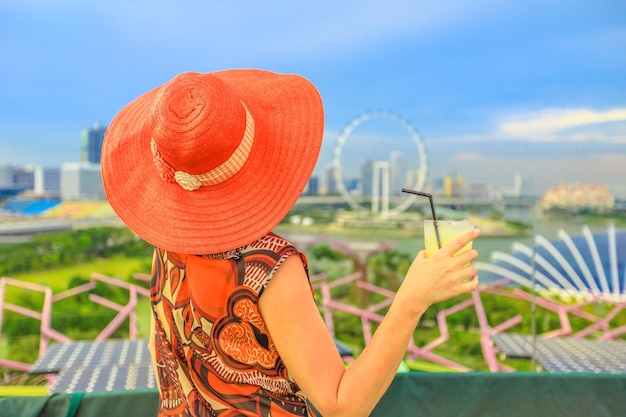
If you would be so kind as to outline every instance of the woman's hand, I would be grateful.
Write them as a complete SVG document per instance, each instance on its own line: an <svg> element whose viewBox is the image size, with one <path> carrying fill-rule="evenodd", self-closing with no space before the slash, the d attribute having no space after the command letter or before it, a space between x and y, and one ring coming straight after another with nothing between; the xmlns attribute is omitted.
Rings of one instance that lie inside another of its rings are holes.
<svg viewBox="0 0 626 417"><path fill-rule="evenodd" d="M475 239L480 233L478 229L473 229L444 246L430 257L426 257L425 251L421 251L414 260L396 296L396 301L415 314L421 315L430 305L474 290L478 284L478 280L476 267L470 263L478 257L478 252L473 249L454 255L458 251L464 246Z"/></svg>

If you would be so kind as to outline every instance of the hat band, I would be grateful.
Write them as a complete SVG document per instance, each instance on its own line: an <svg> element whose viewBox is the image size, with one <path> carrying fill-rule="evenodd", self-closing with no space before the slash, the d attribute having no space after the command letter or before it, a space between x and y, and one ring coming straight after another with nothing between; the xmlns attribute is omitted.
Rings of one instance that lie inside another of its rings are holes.
<svg viewBox="0 0 626 417"><path fill-rule="evenodd" d="M193 191L203 186L215 185L225 181L235 175L243 166L247 160L253 144L255 128L254 121L248 110L244 105L246 113L246 125L243 137L238 147L228 159L219 166L203 174L191 174L184 171L176 170L167 163L161 156L155 140L151 137L151 149L155 165L160 176L165 180L169 182L177 182L184 190Z"/></svg>

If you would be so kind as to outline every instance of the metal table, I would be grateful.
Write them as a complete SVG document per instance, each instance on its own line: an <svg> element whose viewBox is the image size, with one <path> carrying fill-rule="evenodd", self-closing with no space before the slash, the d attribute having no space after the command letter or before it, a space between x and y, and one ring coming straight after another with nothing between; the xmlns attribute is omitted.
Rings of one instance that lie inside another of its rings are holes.
<svg viewBox="0 0 626 417"><path fill-rule="evenodd" d="M147 340L109 340L101 342L77 342L53 344L31 367L29 372L38 374L45 373L55 373L67 368L133 364L151 363L151 358L147 346Z"/></svg>
<svg viewBox="0 0 626 417"><path fill-rule="evenodd" d="M147 388L156 388L156 383L153 370L152 365L140 364L126 364L120 365L85 367L65 369L59 372L50 388L50 393L63 393L86 392L86 393L108 391L129 390Z"/></svg>
<svg viewBox="0 0 626 417"><path fill-rule="evenodd" d="M607 341L583 339L568 337L544 338L538 337L533 341L532 335L508 334L503 333L492 336L496 344L506 356L518 358L531 358L536 350L536 359L545 369L551 372L579 372L602 373L626 373L626 341Z"/></svg>
<svg viewBox="0 0 626 417"><path fill-rule="evenodd" d="M62 393L108 391L124 389L152 388L156 387L151 358L147 346L147 340L109 340L101 342L77 342L57 344L50 347L31 367L29 372L35 374L57 374L50 389L50 393Z"/></svg>
<svg viewBox="0 0 626 417"><path fill-rule="evenodd" d="M147 340L110 340L102 342L76 342L52 345L30 368L29 372L35 374L57 374L50 388L50 393L96 392L146 388L156 388L156 382L151 359L147 346ZM335 341L338 350L343 357L351 356L351 351L340 342Z"/></svg>

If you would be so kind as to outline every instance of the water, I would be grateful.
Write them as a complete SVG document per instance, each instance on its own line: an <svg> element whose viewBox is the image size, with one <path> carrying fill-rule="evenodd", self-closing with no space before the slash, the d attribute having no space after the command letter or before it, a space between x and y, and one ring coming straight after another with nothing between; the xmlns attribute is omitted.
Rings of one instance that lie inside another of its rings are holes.
<svg viewBox="0 0 626 417"><path fill-rule="evenodd" d="M510 253L514 243L519 242L529 247L533 247L536 234L540 235L550 241L558 239L558 231L563 230L572 237L581 235L585 225L594 233L606 233L611 220L596 220L592 222L588 222L584 219L569 216L555 217L547 217L528 208L518 207L507 208L504 214L505 219L520 221L532 226L530 233L526 236L510 236L505 237L481 236L475 241L473 246L479 253L478 261L485 262L491 262L491 253L496 252ZM391 234L386 234L382 230L374 235L358 235L335 233L327 235L334 240L347 241L390 242L396 242L395 249L412 254L416 254L425 247L422 232L417 232L416 237L398 237ZM303 229L300 233L311 238Z"/></svg>

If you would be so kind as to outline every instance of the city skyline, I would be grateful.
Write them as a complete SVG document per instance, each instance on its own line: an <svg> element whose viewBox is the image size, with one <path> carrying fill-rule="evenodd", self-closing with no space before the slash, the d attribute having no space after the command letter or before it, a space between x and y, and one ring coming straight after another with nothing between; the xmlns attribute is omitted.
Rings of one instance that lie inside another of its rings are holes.
<svg viewBox="0 0 626 417"><path fill-rule="evenodd" d="M498 188L513 184L516 173L532 176L537 192L562 183L596 183L623 188L626 175L626 42L626 3L612 0L593 4L579 0L504 2L485 0L463 4L449 0L436 3L389 1L291 3L282 1L279 8L250 2L189 1L184 6L167 0L124 2L120 0L81 2L76 0L32 1L0 3L0 42L8 58L0 64L0 164L56 166L80 159L80 132L98 122L106 125L127 102L183 71L214 71L228 68L251 67L302 74L317 85L324 100L326 113L325 137L315 175L332 162L332 153L339 134L351 120L366 112L383 109L403 116L420 132L429 159L428 176L430 181L454 172L475 183L488 183ZM391 139L373 130L354 133L350 140L357 147L381 153Z"/></svg>

